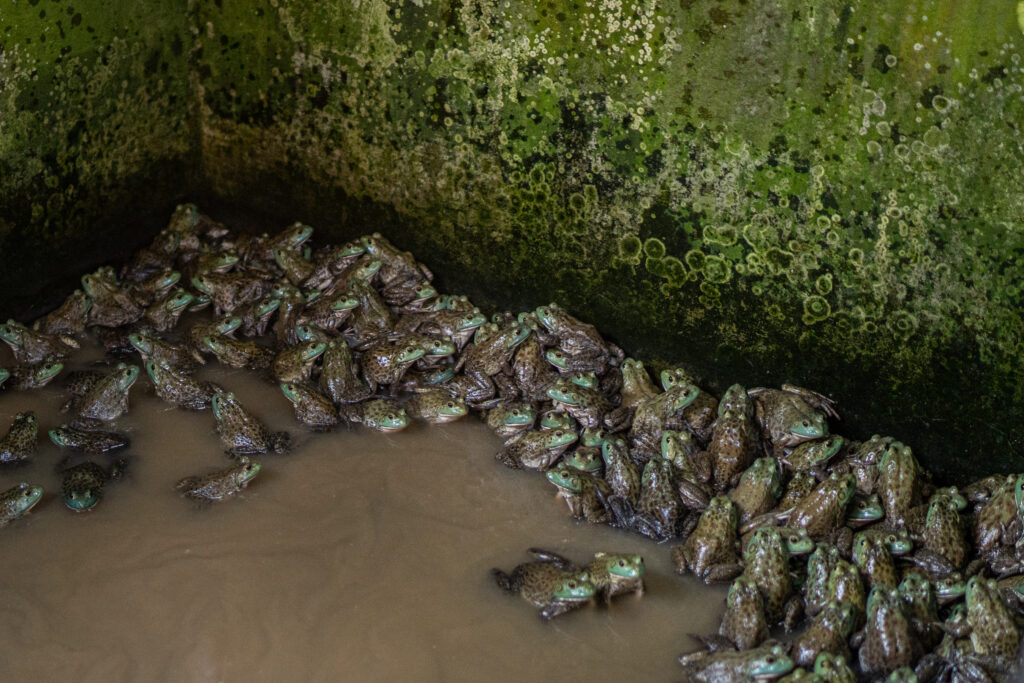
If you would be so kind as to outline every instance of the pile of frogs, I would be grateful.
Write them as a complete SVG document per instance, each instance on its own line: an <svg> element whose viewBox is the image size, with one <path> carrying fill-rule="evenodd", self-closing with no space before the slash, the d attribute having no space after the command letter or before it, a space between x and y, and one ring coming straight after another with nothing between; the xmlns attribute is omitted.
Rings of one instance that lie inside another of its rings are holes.
<svg viewBox="0 0 1024 683"><path fill-rule="evenodd" d="M679 659L691 680L760 679L851 681L860 678L985 681L1008 676L1017 659L1024 578L1024 475L989 476L961 489L935 487L907 444L877 435L861 443L830 433L829 421L839 418L833 400L805 388L730 388L718 399L683 368L662 369L655 384L645 366L555 304L487 317L464 296L439 294L426 267L376 233L340 246L310 247L313 228L297 223L272 236L238 234L183 204L163 231L118 270L106 266L88 275L60 307L28 326L9 320L0 330L17 363L0 370L5 390L29 391L55 379L87 333L97 337L113 360L107 370L67 373L66 422L47 431L50 439L70 454L59 464L62 499L75 512L95 509L106 486L127 468L128 438L110 425L129 408L129 392L144 368L159 398L187 410L210 410L232 466L178 481L181 495L200 501L220 501L242 490L261 471L256 456L290 449L290 434L270 432L228 389L192 376L208 361L256 371L277 384L304 428L323 431L348 422L384 432L403 429L414 419L441 424L476 412L505 443L495 459L506 467L541 471L575 518L637 532L667 546L677 570L708 583L731 582L719 633L697 638L702 648ZM523 597L551 619L595 598L643 591L643 560L639 556L600 554L583 566L548 551L532 549L534 560L493 574L498 585ZM38 438L38 419L28 411L18 414L0 445L0 464L19 463L33 456ZM24 482L0 494L0 526L5 526L38 504L43 489ZM182 329L183 314L205 309L213 313ZM771 639L780 627L795 636Z"/></svg>

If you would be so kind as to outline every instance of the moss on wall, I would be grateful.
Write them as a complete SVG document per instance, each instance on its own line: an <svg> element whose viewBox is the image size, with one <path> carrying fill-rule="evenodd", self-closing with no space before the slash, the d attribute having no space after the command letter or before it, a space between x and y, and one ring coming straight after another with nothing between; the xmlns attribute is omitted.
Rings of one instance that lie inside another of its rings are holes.
<svg viewBox="0 0 1024 683"><path fill-rule="evenodd" d="M15 311L65 295L69 272L109 259L120 248L136 247L158 221L165 222L174 201L184 195L192 151L197 148L190 132L190 101L191 17L185 0L142 3L114 3L85 0L52 1L22 0L5 2L0 15L0 252L5 256L0 275L0 310Z"/></svg>

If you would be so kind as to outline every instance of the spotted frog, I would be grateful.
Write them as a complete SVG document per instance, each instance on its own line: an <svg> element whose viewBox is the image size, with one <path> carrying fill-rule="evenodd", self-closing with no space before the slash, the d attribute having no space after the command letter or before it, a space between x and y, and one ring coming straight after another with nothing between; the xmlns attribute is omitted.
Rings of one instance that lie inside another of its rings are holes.
<svg viewBox="0 0 1024 683"><path fill-rule="evenodd" d="M182 479L177 483L175 488L185 497L200 501L221 501L242 491L261 470L261 463L251 462L247 457L240 457L237 463L229 467L200 476L190 476Z"/></svg>
<svg viewBox="0 0 1024 683"><path fill-rule="evenodd" d="M41 499L43 492L43 488L23 482L0 493L0 528L5 527L13 521L28 513Z"/></svg>
<svg viewBox="0 0 1024 683"><path fill-rule="evenodd" d="M217 422L217 430L225 447L225 452L232 457L260 454L271 452L282 453L290 447L290 435L286 432L272 433L238 401L237 397L231 392L218 391L213 394L212 403L213 412Z"/></svg>
<svg viewBox="0 0 1024 683"><path fill-rule="evenodd" d="M737 550L737 511L731 500L725 496L718 496L711 499L707 508L701 515L696 528L688 537L685 543L672 549L671 557L678 574L692 571L695 575L706 583L731 579L743 570Z"/></svg>
<svg viewBox="0 0 1024 683"><path fill-rule="evenodd" d="M27 411L16 414L8 432L0 441L0 463L5 464L25 462L35 454L38 431L38 419L34 411Z"/></svg>

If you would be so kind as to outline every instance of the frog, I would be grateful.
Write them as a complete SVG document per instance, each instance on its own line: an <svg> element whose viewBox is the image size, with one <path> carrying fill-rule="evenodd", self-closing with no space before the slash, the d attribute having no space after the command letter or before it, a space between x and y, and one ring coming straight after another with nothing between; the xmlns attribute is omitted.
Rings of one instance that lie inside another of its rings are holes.
<svg viewBox="0 0 1024 683"><path fill-rule="evenodd" d="M525 468L545 471L554 465L564 451L578 439L578 435L572 430L553 429L555 430L527 431L511 438L495 456L497 460L508 467L515 469Z"/></svg>
<svg viewBox="0 0 1024 683"><path fill-rule="evenodd" d="M298 323L311 325L323 330L336 331L350 318L353 312L359 305L359 299L349 293L345 292L334 296L321 297L307 304L297 319Z"/></svg>
<svg viewBox="0 0 1024 683"><path fill-rule="evenodd" d="M313 273L315 269L314 265L298 251L290 249L274 249L272 253L274 261L284 274L287 279L295 286L301 286Z"/></svg>
<svg viewBox="0 0 1024 683"><path fill-rule="evenodd" d="M411 421L405 410L393 400L381 398L371 400L361 403L344 405L339 408L339 415L351 422L358 423L369 429L386 433L392 433L407 428Z"/></svg>
<svg viewBox="0 0 1024 683"><path fill-rule="evenodd" d="M267 332L271 319L280 307L282 301L273 290L265 293L257 300L236 309L233 316L240 319L239 333L243 336L248 338L262 336Z"/></svg>
<svg viewBox="0 0 1024 683"><path fill-rule="evenodd" d="M455 344L449 339L424 334L411 333L394 337L394 341L424 349L424 354L416 365L422 368L433 367L448 362L456 351Z"/></svg>
<svg viewBox="0 0 1024 683"><path fill-rule="evenodd" d="M847 508L851 501L856 490L856 480L853 474L840 475L834 472L796 506L786 524L791 528L805 528L812 539L819 541L833 538L833 534L845 530L848 535L850 530L844 525Z"/></svg>
<svg viewBox="0 0 1024 683"><path fill-rule="evenodd" d="M603 357L579 356L571 356L559 348L550 348L544 351L544 359L562 375L583 372L595 372L599 370L604 373L608 368L606 361Z"/></svg>
<svg viewBox="0 0 1024 683"><path fill-rule="evenodd" d="M531 334L519 346L515 351L511 366L513 380L523 401L540 401L547 400L549 396L547 392L559 379L559 375L545 360L542 347L535 334Z"/></svg>
<svg viewBox="0 0 1024 683"><path fill-rule="evenodd" d="M35 453L38 433L38 419L34 411L20 412L16 414L7 433L0 441L0 464L26 463Z"/></svg>
<svg viewBox="0 0 1024 683"><path fill-rule="evenodd" d="M169 365L150 360L144 364L147 373L151 380L156 394L165 401L171 404L191 410L200 411L210 407L213 394L219 387L208 382L199 381Z"/></svg>
<svg viewBox="0 0 1024 683"><path fill-rule="evenodd" d="M675 546L671 552L671 558L677 574L691 572L705 583L731 580L743 570L737 550L737 526L738 514L735 506L727 496L720 495L711 499L706 510L701 514L696 529L690 534L682 545Z"/></svg>
<svg viewBox="0 0 1024 683"><path fill-rule="evenodd" d="M244 265L262 269L266 269L273 264L273 253L275 249L299 250L302 246L313 234L313 227L297 222L272 236L265 233L259 235L242 235L237 242L237 249Z"/></svg>
<svg viewBox="0 0 1024 683"><path fill-rule="evenodd" d="M495 434L504 439L508 439L517 434L529 429L533 424L536 418L535 408L532 404L523 402L508 402L486 411L485 422Z"/></svg>
<svg viewBox="0 0 1024 683"><path fill-rule="evenodd" d="M319 390L337 405L359 403L373 395L374 390L359 377L358 368L353 358L351 350L344 339L336 338L327 342L322 357L322 366L318 381Z"/></svg>
<svg viewBox="0 0 1024 683"><path fill-rule="evenodd" d="M138 331L129 334L128 339L133 349L138 352L144 362L151 361L186 372L193 372L197 366L195 358L187 348L166 341L150 333Z"/></svg>
<svg viewBox="0 0 1024 683"><path fill-rule="evenodd" d="M635 412L636 407L644 401L652 399L659 393L642 362L632 358L625 358L621 364L622 386L619 393L621 406Z"/></svg>
<svg viewBox="0 0 1024 683"><path fill-rule="evenodd" d="M144 309L157 301L164 299L175 285L180 281L181 275L179 271L171 269L166 269L141 280L127 285L127 290L130 296Z"/></svg>
<svg viewBox="0 0 1024 683"><path fill-rule="evenodd" d="M764 457L756 460L741 476L738 485L728 494L737 507L739 524L743 525L752 518L762 514L772 509L782 492L781 475L777 462L774 458Z"/></svg>
<svg viewBox="0 0 1024 683"><path fill-rule="evenodd" d="M909 573L904 576L897 589L899 595L903 602L904 612L909 619L918 638L925 650L930 650L936 646L941 638L942 632L939 627L940 622L937 603L931 582L917 573Z"/></svg>
<svg viewBox="0 0 1024 683"><path fill-rule="evenodd" d="M712 394L699 389L695 384L673 381L674 375L670 370L662 371L662 380L667 392L673 392L677 389L689 390L696 389L696 396L688 402L679 416L681 427L691 432L698 441L703 445L709 441L717 415L718 401Z"/></svg>
<svg viewBox="0 0 1024 683"><path fill-rule="evenodd" d="M855 534L854 544L862 537L876 539L882 543L893 557L902 557L913 551L914 543L907 529L895 529L882 525L877 525L859 531Z"/></svg>
<svg viewBox="0 0 1024 683"><path fill-rule="evenodd" d="M795 446L792 450L786 451L780 459L783 464L793 471L819 471L829 463L841 450L845 444L845 438L834 434L818 440L806 441ZM853 478L856 484L856 477Z"/></svg>
<svg viewBox="0 0 1024 683"><path fill-rule="evenodd" d="M120 479L126 468L129 460L123 456L114 460L108 468L91 461L87 461L77 464L68 466L62 469L61 494L66 507L75 512L84 512L93 510L103 498L103 490L106 483L110 481Z"/></svg>
<svg viewBox="0 0 1024 683"><path fill-rule="evenodd" d="M841 473L851 472L856 476L858 484L858 492L862 495L871 495L875 493L878 473L878 465L885 451L894 440L892 437L884 437L874 433L866 442L846 442L839 456L833 460L832 469Z"/></svg>
<svg viewBox="0 0 1024 683"><path fill-rule="evenodd" d="M680 493L686 501L688 496L698 495L703 502L689 506L701 510L711 497L711 491L707 484L711 481L713 465L706 453L700 449L692 434L684 430L673 430L665 429L662 435L661 444L661 456L672 464L674 480L680 488Z"/></svg>
<svg viewBox="0 0 1024 683"><path fill-rule="evenodd" d="M819 481L811 472L794 472L789 476L781 496L777 504L777 508L782 511L789 510L794 508L817 488Z"/></svg>
<svg viewBox="0 0 1024 683"><path fill-rule="evenodd" d="M271 366L276 355L272 350L253 341L241 341L222 335L202 337L202 344L204 352L213 354L220 363L236 368L265 369Z"/></svg>
<svg viewBox="0 0 1024 683"><path fill-rule="evenodd" d="M87 453L100 454L126 448L130 445L130 438L125 434L117 432L95 429L85 430L66 424L61 425L48 431L49 438L57 446Z"/></svg>
<svg viewBox="0 0 1024 683"><path fill-rule="evenodd" d="M605 469L605 478L612 490L614 495L634 505L638 505L641 488L641 474L632 459L625 441L622 437L614 436L605 440L601 446Z"/></svg>
<svg viewBox="0 0 1024 683"><path fill-rule="evenodd" d="M584 570L596 590L596 594L607 604L615 597L630 593L638 597L642 596L645 591L644 576L647 570L643 557L638 554L612 553L598 552Z"/></svg>
<svg viewBox="0 0 1024 683"><path fill-rule="evenodd" d="M685 655L679 659L692 683L714 683L720 681L744 681L755 680L759 681L775 679L785 675L793 669L794 664L782 645L760 647L742 651L699 652L697 656Z"/></svg>
<svg viewBox="0 0 1024 683"><path fill-rule="evenodd" d="M540 610L540 616L545 620L550 620L582 606L592 601L596 594L597 590L585 572L560 569L555 563L544 561L533 561L518 565L509 574L497 568L491 569L491 574L500 588L509 593L516 593Z"/></svg>
<svg viewBox="0 0 1024 683"><path fill-rule="evenodd" d="M415 280L411 279L406 281L393 283L382 288L381 294L387 304L394 307L399 314L411 311L421 311L428 307L430 301L438 295L437 289L427 280Z"/></svg>
<svg viewBox="0 0 1024 683"><path fill-rule="evenodd" d="M285 383L303 381L310 379L313 364L326 350L327 344L323 342L301 342L293 346L282 349L275 357L271 366L271 373L278 382Z"/></svg>
<svg viewBox="0 0 1024 683"><path fill-rule="evenodd" d="M274 298L278 299L280 303L277 308L276 315L272 328L276 342L278 346L293 346L300 342L296 328L302 321L302 314L307 304L307 300L301 291L286 281L276 283L270 291Z"/></svg>
<svg viewBox="0 0 1024 683"><path fill-rule="evenodd" d="M2 387L5 382L9 379L11 375L11 371L6 368L0 368L0 387Z"/></svg>
<svg viewBox="0 0 1024 683"><path fill-rule="evenodd" d="M434 366L417 369L415 366L406 373L398 384L399 393L409 393L439 389L443 389L451 395L461 398L458 393L452 391L449 384L455 377L454 363L447 361Z"/></svg>
<svg viewBox="0 0 1024 683"><path fill-rule="evenodd" d="M813 669L814 673L821 677L824 683L855 683L856 679L854 672L850 668L846 659L840 655L836 655L826 652L821 652L815 660Z"/></svg>
<svg viewBox="0 0 1024 683"><path fill-rule="evenodd" d="M684 428L683 413L688 406L696 400L701 390L691 384L673 388L639 404L636 408L628 434L630 449L636 458L643 462L652 455L660 454L660 440L665 429L679 430Z"/></svg>
<svg viewBox="0 0 1024 683"><path fill-rule="evenodd" d="M225 273L231 270L241 259L236 249L231 248L221 251L217 251L204 247L187 261L180 259L182 277L189 281L195 276L207 273Z"/></svg>
<svg viewBox="0 0 1024 683"><path fill-rule="evenodd" d="M314 269L310 276L306 279L305 286L321 291L327 289L333 284L335 277L354 263L365 253L365 249L360 242L354 240L339 246L327 246L313 253L313 261Z"/></svg>
<svg viewBox="0 0 1024 683"><path fill-rule="evenodd" d="M414 394L405 405L407 413L414 419L419 419L432 424L446 424L460 419L468 414L468 408L465 402L461 398L451 396L447 391L440 389L435 389L431 391L421 391Z"/></svg>
<svg viewBox="0 0 1024 683"><path fill-rule="evenodd" d="M154 301L144 312L143 317L149 325L159 332L166 332L176 327L181 317L195 299L194 295L181 288L176 288L165 297Z"/></svg>
<svg viewBox="0 0 1024 683"><path fill-rule="evenodd" d="M112 372L95 378L83 392L66 403L62 410L73 414L73 422L89 424L95 421L108 421L116 419L129 409L129 391L138 378L139 366L132 364L118 363Z"/></svg>
<svg viewBox="0 0 1024 683"><path fill-rule="evenodd" d="M726 600L726 606L718 633L729 640L740 651L748 650L756 647L768 638L769 628L764 612L764 601L755 582L746 577L738 576L730 585Z"/></svg>
<svg viewBox="0 0 1024 683"><path fill-rule="evenodd" d="M895 563L884 539L862 534L856 538L853 544L853 560L870 587L884 586L895 590L898 583L896 573Z"/></svg>
<svg viewBox="0 0 1024 683"><path fill-rule="evenodd" d="M754 419L753 404L742 385L736 384L729 387L719 403L718 417L710 436L707 451L713 464L715 491L724 491L736 485L742 472L750 466L756 457L759 447L759 434Z"/></svg>
<svg viewBox="0 0 1024 683"><path fill-rule="evenodd" d="M790 554L779 530L773 527L763 527L756 531L744 550L744 576L756 584L764 599L766 616L770 624L776 624L790 608L787 603L792 596L793 588L788 566Z"/></svg>
<svg viewBox="0 0 1024 683"><path fill-rule="evenodd" d="M18 390L28 390L40 388L50 383L64 368L64 364L59 361L51 360L36 364L16 364L2 370L8 374L7 387ZM1 380L0 385L5 384Z"/></svg>
<svg viewBox="0 0 1024 683"><path fill-rule="evenodd" d="M42 333L59 337L76 337L84 333L89 320L89 311L92 305L92 301L82 289L75 289L64 301L59 307L35 321L32 326L34 330Z"/></svg>
<svg viewBox="0 0 1024 683"><path fill-rule="evenodd" d="M456 350L461 353L470 340L477 329L486 322L486 318L476 307L468 311L446 309L425 311L407 312L400 317L395 326L397 332L417 332L429 334L451 339L456 346Z"/></svg>
<svg viewBox="0 0 1024 683"><path fill-rule="evenodd" d="M538 426L541 430L559 429L568 430L577 430L577 423L571 415L558 408L553 408L544 411L539 415Z"/></svg>
<svg viewBox="0 0 1024 683"><path fill-rule="evenodd" d="M618 523L621 527L633 529L660 542L674 538L678 535L678 524L683 511L682 504L673 484L669 463L659 456L651 458L645 465L641 475L639 496L636 505L623 498L614 498L610 501Z"/></svg>
<svg viewBox="0 0 1024 683"><path fill-rule="evenodd" d="M601 453L601 448L598 446L583 446L581 438L576 448L563 454L563 464L569 467L603 479L604 462Z"/></svg>
<svg viewBox="0 0 1024 683"><path fill-rule="evenodd" d="M226 313L231 313L244 306L258 301L263 295L266 285L264 279L258 275L242 272L220 273L211 272L197 275L191 278L190 283L198 291L209 296L214 307L215 316L220 316Z"/></svg>
<svg viewBox="0 0 1024 683"><path fill-rule="evenodd" d="M468 345L456 364L456 371L462 370L490 383L494 375L510 372L509 364L516 349L532 333L528 326L516 323L499 331L485 340Z"/></svg>
<svg viewBox="0 0 1024 683"><path fill-rule="evenodd" d="M791 655L795 663L800 666L812 666L821 652L839 655L846 659L850 657L850 650L847 642L852 632L855 621L855 607L848 602L830 600L795 641L792 646Z"/></svg>
<svg viewBox="0 0 1024 683"><path fill-rule="evenodd" d="M829 598L828 585L829 576L834 568L839 564L841 557L838 549L834 546L825 543L819 542L808 558L807 565L807 574L804 589L804 611L807 616L814 618L828 602Z"/></svg>
<svg viewBox="0 0 1024 683"><path fill-rule="evenodd" d="M855 607L855 629L860 629L864 624L867 602L868 588L858 568L853 564L844 559L840 558L829 574L825 601L831 599L839 602L846 601Z"/></svg>
<svg viewBox="0 0 1024 683"><path fill-rule="evenodd" d="M292 404L297 421L317 431L327 431L339 423L339 416L333 402L318 391L316 387L308 382L301 380L294 380L287 382L281 382L279 386L286 399Z"/></svg>
<svg viewBox="0 0 1024 683"><path fill-rule="evenodd" d="M604 418L612 408L611 401L596 389L589 389L578 385L569 380L563 378L547 389L547 395L555 402L558 407L563 409L579 422L584 428L597 428L605 424Z"/></svg>
<svg viewBox="0 0 1024 683"><path fill-rule="evenodd" d="M255 455L271 452L282 453L289 449L291 438L287 432L272 433L253 415L242 405L233 392L219 390L214 392L211 404L217 424L217 430L225 447L225 452L231 457Z"/></svg>
<svg viewBox="0 0 1024 683"><path fill-rule="evenodd" d="M50 360L58 360L67 358L75 348L68 343L69 339L63 339L57 336L35 331L12 319L8 319L6 323L0 325L0 337L11 349L16 362L26 364L35 364Z"/></svg>
<svg viewBox="0 0 1024 683"><path fill-rule="evenodd" d="M759 387L748 390L748 394L754 401L756 418L768 450L776 456L782 455L784 449L794 447L805 441L827 437L829 433L827 417L837 417L834 401L818 393L788 384L783 384L781 389Z"/></svg>
<svg viewBox="0 0 1024 683"><path fill-rule="evenodd" d="M348 293L360 301L359 306L351 313L350 327L346 334L350 342L356 345L385 337L395 329L396 322L395 317L383 299L371 285L362 278L357 278L352 280L348 287Z"/></svg>
<svg viewBox="0 0 1024 683"><path fill-rule="evenodd" d="M408 369L417 360L425 356L425 349L414 342L383 342L375 344L366 349L361 359L361 368L364 380L373 392L381 385L389 385L394 386L397 392L397 384Z"/></svg>
<svg viewBox="0 0 1024 683"><path fill-rule="evenodd" d="M112 272L101 269L93 273L84 275L81 279L82 288L92 302L89 311L89 323L107 327L120 327L134 323L142 317L144 308L137 303L127 290L123 289Z"/></svg>
<svg viewBox="0 0 1024 683"><path fill-rule="evenodd" d="M995 580L974 576L967 582L966 598L967 621L971 629L970 640L976 653L1003 657L1012 661L1017 658L1020 642L1020 634L1012 616L1002 600Z"/></svg>
<svg viewBox="0 0 1024 683"><path fill-rule="evenodd" d="M367 254L380 260L382 264L380 274L382 284L386 287L405 281L413 281L418 282L423 280L432 281L434 276L429 269L416 261L412 254L400 250L378 233L359 238Z"/></svg>
<svg viewBox="0 0 1024 683"><path fill-rule="evenodd" d="M603 339L594 326L580 321L569 314L556 304L554 303L547 306L540 306L535 311L536 318L549 332L556 336L560 350L570 357L604 359L606 364L608 359L614 355L613 349ZM604 366L594 369L602 371Z"/></svg>
<svg viewBox="0 0 1024 683"><path fill-rule="evenodd" d="M963 569L968 557L968 544L963 532L959 511L959 503L947 492L934 494L930 500L924 528L920 539L926 551L936 554L946 560L953 570Z"/></svg>
<svg viewBox="0 0 1024 683"><path fill-rule="evenodd" d="M199 476L190 476L179 480L175 486L182 496L201 502L221 501L242 491L261 470L261 464L253 461L246 457L240 457L232 466Z"/></svg>
<svg viewBox="0 0 1024 683"><path fill-rule="evenodd" d="M201 353L206 349L202 341L205 337L230 336L243 325L243 319L239 316L226 316L218 319L197 322L190 327L186 337L186 347L195 361L200 364L205 364L205 359Z"/></svg>
<svg viewBox="0 0 1024 683"><path fill-rule="evenodd" d="M846 525L852 529L856 529L884 519L885 511L880 498L877 494L866 495L855 493L852 501L847 509L846 520Z"/></svg>
<svg viewBox="0 0 1024 683"><path fill-rule="evenodd" d="M895 588L884 585L875 585L868 596L866 625L861 646L858 652L858 660L862 671L870 675L887 675L902 667L910 666L917 660L921 649L909 620L903 612L902 601Z"/></svg>
<svg viewBox="0 0 1024 683"><path fill-rule="evenodd" d="M877 489L885 508L887 520L892 524L903 527L906 523L906 515L913 506L920 504L922 476L921 469L914 457L911 448L895 440L886 449L878 465Z"/></svg>
<svg viewBox="0 0 1024 683"><path fill-rule="evenodd" d="M1003 480L1002 484L992 492L987 501L983 504L974 517L974 539L979 554L987 554L995 550L1001 545L1013 545L1020 535L1021 516L1024 510L1024 478L1014 477Z"/></svg>
<svg viewBox="0 0 1024 683"><path fill-rule="evenodd" d="M565 501L573 518L593 523L607 523L610 519L607 502L613 493L607 483L601 478L562 464L546 471L545 476L558 490L557 497Z"/></svg>
<svg viewBox="0 0 1024 683"><path fill-rule="evenodd" d="M12 522L28 513L42 499L43 487L33 486L26 482L22 482L0 493L0 528L6 527Z"/></svg>

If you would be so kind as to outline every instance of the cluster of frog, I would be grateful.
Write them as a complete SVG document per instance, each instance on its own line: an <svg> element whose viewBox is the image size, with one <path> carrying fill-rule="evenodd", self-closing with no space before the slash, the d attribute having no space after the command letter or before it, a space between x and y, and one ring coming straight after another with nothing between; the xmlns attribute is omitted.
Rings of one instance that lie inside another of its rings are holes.
<svg viewBox="0 0 1024 683"><path fill-rule="evenodd" d="M428 269L375 233L340 246L309 247L312 228L298 223L272 236L238 234L183 204L156 238L118 271L106 266L86 276L64 304L28 327L11 320L0 326L0 337L12 348L17 364L0 370L0 382L19 391L41 386L55 378L86 332L92 332L113 356L138 354L159 398L188 410L211 409L232 467L177 482L182 495L201 500L221 500L243 489L261 469L253 457L290 448L290 434L270 432L229 390L193 376L211 357L227 366L257 370L277 383L301 424L319 431L347 422L386 432L405 428L413 418L440 424L476 411L506 443L495 458L508 467L543 471L576 518L638 532L660 542L679 539L671 553L678 570L709 582L732 581L720 634L701 640L707 647L680 660L695 679L791 676L846 680L854 661L864 675L904 675L915 662L920 676L983 680L1008 670L1018 651L1017 603L1024 555L1024 476L988 477L961 491L933 486L908 447L888 437L853 443L829 432L828 419L837 417L833 401L815 392L786 385L780 389L731 387L718 400L682 368L664 369L657 387L643 365L555 304L516 314L506 311L487 318L466 297L438 294ZM75 454L62 462L64 501L73 510L90 510L100 500L103 485L124 471L127 437L106 427L129 409L128 394L141 367L123 361L108 371L70 373L66 423L48 432L53 442ZM536 560L494 575L499 586L520 594L550 619L596 597L642 591L643 561L636 556L602 555L584 568L548 551L534 551ZM0 462L25 461L36 449L38 420L24 412L0 442ZM43 490L24 482L0 495L0 526L37 504ZM767 640L770 627L794 629L806 621L806 629L790 647ZM183 313L203 309L214 314L179 330ZM106 465L75 458L108 457Z"/></svg>

